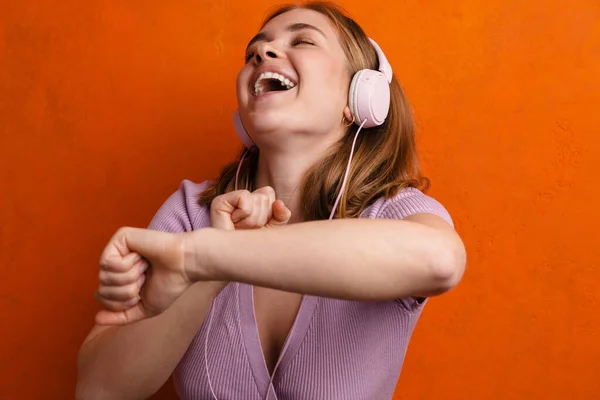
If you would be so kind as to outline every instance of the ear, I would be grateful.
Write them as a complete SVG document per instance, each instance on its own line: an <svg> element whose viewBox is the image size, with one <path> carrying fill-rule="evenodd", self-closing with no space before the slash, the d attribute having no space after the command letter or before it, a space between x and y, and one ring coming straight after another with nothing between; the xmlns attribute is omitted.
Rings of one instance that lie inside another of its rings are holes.
<svg viewBox="0 0 600 400"><path fill-rule="evenodd" d="M353 115L349 107L350 106L346 106L343 111L343 114L346 121L352 121L353 119Z"/></svg>

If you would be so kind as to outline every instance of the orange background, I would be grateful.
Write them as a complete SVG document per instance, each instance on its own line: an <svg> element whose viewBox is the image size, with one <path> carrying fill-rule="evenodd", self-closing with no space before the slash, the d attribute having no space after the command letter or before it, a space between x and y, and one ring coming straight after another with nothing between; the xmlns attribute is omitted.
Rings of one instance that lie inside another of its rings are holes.
<svg viewBox="0 0 600 400"><path fill-rule="evenodd" d="M347 1L342 3L386 51L413 104L417 116L420 153L424 170L434 183L431 193L450 209L468 249L469 269L459 288L429 303L412 340L395 399L600 399L600 280L599 205L600 1L491 0ZM232 159L239 148L229 119L235 106L234 79L243 61L243 49L273 1L237 1L5 0L0 5L0 399L66 399L74 396L76 350L92 325L98 256L111 234L122 225L144 226L184 177L197 181L215 177L223 163ZM168 387L157 398L167 399L172 392Z"/></svg>

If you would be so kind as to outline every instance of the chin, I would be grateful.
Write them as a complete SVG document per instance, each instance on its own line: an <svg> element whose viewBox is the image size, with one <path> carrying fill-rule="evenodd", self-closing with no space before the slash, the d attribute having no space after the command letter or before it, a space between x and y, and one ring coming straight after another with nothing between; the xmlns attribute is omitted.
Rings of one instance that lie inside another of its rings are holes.
<svg viewBox="0 0 600 400"><path fill-rule="evenodd" d="M258 133L278 131L285 131L291 129L289 125L290 122L289 113L279 112L272 110L268 111L255 111L247 113L247 124L253 132Z"/></svg>

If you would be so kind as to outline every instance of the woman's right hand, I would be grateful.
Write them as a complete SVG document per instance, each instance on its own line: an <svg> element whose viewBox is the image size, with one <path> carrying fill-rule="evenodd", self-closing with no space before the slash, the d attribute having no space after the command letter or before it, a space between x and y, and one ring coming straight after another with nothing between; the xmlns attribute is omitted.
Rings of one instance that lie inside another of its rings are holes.
<svg viewBox="0 0 600 400"><path fill-rule="evenodd" d="M121 228L113 236L104 250L100 259L99 287L95 296L104 309L97 313L96 322L100 325L109 325L124 324L155 316L166 310L192 283L185 272L185 234L177 234L137 228Z"/></svg>

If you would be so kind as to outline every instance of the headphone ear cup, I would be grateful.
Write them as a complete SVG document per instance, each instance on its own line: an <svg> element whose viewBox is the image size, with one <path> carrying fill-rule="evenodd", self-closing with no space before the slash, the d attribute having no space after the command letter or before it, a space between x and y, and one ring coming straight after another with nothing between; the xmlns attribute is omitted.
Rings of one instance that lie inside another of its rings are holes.
<svg viewBox="0 0 600 400"><path fill-rule="evenodd" d="M242 122L240 114L238 109L236 109L233 115L233 120L234 128L239 138L246 148L250 148L256 145L255 144L249 135Z"/></svg>
<svg viewBox="0 0 600 400"><path fill-rule="evenodd" d="M363 125L366 129L383 124L389 112L390 102L390 89L389 84L384 74L379 71L365 69L356 73L353 78L350 89L349 98L349 106L355 118L355 123L361 125L366 118L367 122Z"/></svg>
<svg viewBox="0 0 600 400"><path fill-rule="evenodd" d="M358 104L357 97L358 93L357 86L360 81L362 74L367 70L361 70L355 73L351 82L349 93L349 106L350 110L354 117L354 121L359 125L362 123L357 107L357 102Z"/></svg>

